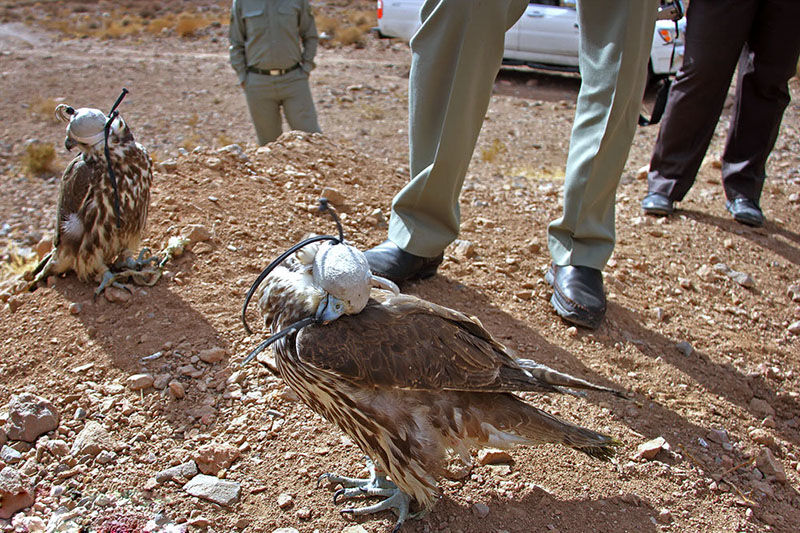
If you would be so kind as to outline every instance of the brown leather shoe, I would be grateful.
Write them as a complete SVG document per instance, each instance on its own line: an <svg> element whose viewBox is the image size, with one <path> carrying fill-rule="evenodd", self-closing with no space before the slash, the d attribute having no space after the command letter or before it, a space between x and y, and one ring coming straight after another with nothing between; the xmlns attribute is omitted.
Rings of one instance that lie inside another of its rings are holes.
<svg viewBox="0 0 800 533"><path fill-rule="evenodd" d="M405 281L428 278L434 275L443 260L443 253L431 258L421 257L402 250L389 239L379 245L366 251L365 254L373 274L383 277L399 284Z"/></svg>

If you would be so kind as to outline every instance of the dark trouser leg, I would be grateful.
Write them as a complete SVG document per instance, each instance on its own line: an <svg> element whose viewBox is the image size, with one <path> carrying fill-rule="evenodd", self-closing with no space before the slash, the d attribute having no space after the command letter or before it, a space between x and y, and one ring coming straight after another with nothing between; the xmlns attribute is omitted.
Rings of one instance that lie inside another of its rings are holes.
<svg viewBox="0 0 800 533"><path fill-rule="evenodd" d="M668 102L651 159L648 180L648 191L664 194L674 201L681 201L691 187L709 144L725 101L732 76L743 45L748 37L758 2L754 0L692 0L688 9L684 61L669 92Z"/></svg>
<svg viewBox="0 0 800 533"><path fill-rule="evenodd" d="M760 2L754 20L753 28L739 63L736 100L731 120L727 143L723 157L722 177L726 196L730 201L741 196L758 204L766 175L765 169L766 161L776 141L784 111L790 100L787 82L795 74L800 48L800 33L797 29L797 24L800 19L800 3L796 0L772 0Z"/></svg>

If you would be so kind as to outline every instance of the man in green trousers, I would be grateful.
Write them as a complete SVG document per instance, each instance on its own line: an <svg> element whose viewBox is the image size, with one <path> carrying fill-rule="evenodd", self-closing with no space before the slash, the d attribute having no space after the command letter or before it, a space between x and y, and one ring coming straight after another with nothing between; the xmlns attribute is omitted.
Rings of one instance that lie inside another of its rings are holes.
<svg viewBox="0 0 800 533"><path fill-rule="evenodd" d="M229 32L231 65L236 72L241 86L244 90L248 106L260 146L273 141L282 134L281 107L291 129L311 132L320 132L309 84L309 75L313 67L319 37L308 0L232 0Z"/></svg>
<svg viewBox="0 0 800 533"><path fill-rule="evenodd" d="M422 25L411 41L412 61L410 77L410 182L394 197L387 241L365 253L374 273L399 282L432 276L443 259L443 251L458 235L460 222L459 195L488 105L494 81L502 60L505 33L525 11L527 0L426 0L421 11ZM657 0L582 0L577 6L580 31L579 65L582 78L566 168L563 215L549 225L548 232L552 265L546 278L555 290L551 302L560 316L577 325L594 328L602 322L606 307L602 271L615 246L615 193L630 147L640 111L657 10Z"/></svg>

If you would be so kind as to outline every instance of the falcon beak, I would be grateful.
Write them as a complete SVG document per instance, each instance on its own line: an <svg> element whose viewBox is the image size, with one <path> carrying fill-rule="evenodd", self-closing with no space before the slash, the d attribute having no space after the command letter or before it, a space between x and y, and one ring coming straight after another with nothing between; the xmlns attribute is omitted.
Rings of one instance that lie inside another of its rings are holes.
<svg viewBox="0 0 800 533"><path fill-rule="evenodd" d="M74 148L77 144L77 142L73 140L70 136L65 137L64 145L66 149L66 150L71 152L72 148Z"/></svg>
<svg viewBox="0 0 800 533"><path fill-rule="evenodd" d="M324 298L320 303L317 309L315 317L317 323L326 324L335 320L344 314L345 314L345 305L343 301L329 294Z"/></svg>

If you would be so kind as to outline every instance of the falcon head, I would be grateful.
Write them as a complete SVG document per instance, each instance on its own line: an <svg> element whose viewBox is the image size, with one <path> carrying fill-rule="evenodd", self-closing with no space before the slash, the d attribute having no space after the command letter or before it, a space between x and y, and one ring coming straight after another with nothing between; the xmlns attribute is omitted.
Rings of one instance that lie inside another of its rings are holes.
<svg viewBox="0 0 800 533"><path fill-rule="evenodd" d="M90 156L101 156L104 150L105 126L109 118L102 111L92 108L82 108L76 109L64 104L59 104L56 108L55 113L56 117L63 122L67 122L65 144L65 148L69 151L76 147L84 154ZM133 137L122 116L116 115L113 120L109 129L108 144L112 151L121 146L133 142Z"/></svg>
<svg viewBox="0 0 800 533"><path fill-rule="evenodd" d="M371 287L378 286L391 290L397 294L399 290L396 285L389 281L372 275L365 254L353 246L343 243L335 243L324 241L314 243L298 251L295 257L299 263L310 265L313 283L325 292L325 297L320 303L315 315L319 323L328 323L345 314L350 315L356 314L363 310L369 299Z"/></svg>

